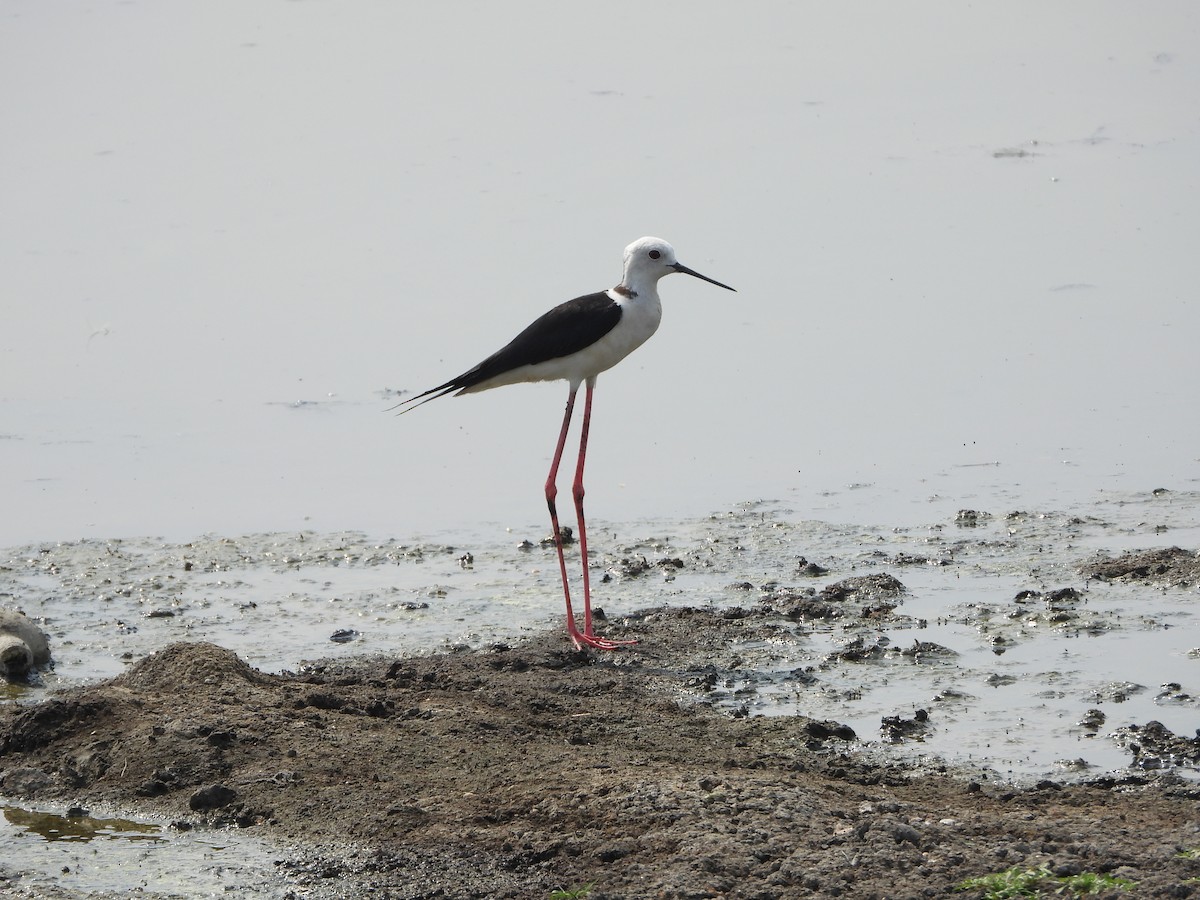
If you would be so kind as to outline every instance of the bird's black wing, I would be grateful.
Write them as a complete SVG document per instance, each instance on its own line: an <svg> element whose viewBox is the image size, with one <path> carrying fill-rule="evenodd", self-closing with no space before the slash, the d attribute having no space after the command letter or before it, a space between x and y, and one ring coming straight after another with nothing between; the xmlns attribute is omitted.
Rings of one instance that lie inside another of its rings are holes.
<svg viewBox="0 0 1200 900"><path fill-rule="evenodd" d="M622 316L621 307L605 291L574 298L551 309L533 322L504 347L471 369L440 385L413 397L401 404L411 409L417 401L427 402L450 393L463 391L511 370L571 355L584 349L599 340L616 326Z"/></svg>

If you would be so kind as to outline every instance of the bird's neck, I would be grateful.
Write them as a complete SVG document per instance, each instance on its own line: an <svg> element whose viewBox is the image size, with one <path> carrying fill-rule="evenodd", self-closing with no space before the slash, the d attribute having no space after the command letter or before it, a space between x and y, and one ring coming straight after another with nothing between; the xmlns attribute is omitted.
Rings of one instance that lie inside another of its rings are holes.
<svg viewBox="0 0 1200 900"><path fill-rule="evenodd" d="M657 289L657 281L642 281L630 283L623 281L610 290L610 294L619 304L633 304L649 306L658 306L660 301Z"/></svg>

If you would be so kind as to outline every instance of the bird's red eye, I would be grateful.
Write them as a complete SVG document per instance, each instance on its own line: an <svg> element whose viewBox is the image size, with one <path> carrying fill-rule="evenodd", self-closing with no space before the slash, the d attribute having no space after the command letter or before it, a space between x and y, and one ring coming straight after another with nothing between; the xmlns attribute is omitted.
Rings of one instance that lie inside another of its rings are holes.
<svg viewBox="0 0 1200 900"><path fill-rule="evenodd" d="M656 250L651 250L648 254L650 258L655 260L659 259L661 255L660 251Z"/></svg>

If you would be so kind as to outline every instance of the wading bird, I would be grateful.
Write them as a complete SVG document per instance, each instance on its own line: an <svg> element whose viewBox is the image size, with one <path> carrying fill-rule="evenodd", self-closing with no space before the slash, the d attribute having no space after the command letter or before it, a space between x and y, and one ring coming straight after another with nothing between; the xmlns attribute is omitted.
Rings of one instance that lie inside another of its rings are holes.
<svg viewBox="0 0 1200 900"><path fill-rule="evenodd" d="M625 248L623 277L618 285L609 290L582 296L558 305L534 321L504 347L463 374L398 404L401 414L447 394L463 395L519 382L566 380L570 386L564 418L544 489L552 524L567 611L567 631L576 646L607 650L636 641L609 640L593 633L584 504L583 476L594 388L598 374L613 367L652 336L661 322L661 304L657 288L660 278L673 273L685 273L731 291L736 290L678 263L674 248L661 238L642 237ZM556 504L557 476L580 384L586 384L580 443L573 489L583 573L584 622L582 632L575 622Z"/></svg>

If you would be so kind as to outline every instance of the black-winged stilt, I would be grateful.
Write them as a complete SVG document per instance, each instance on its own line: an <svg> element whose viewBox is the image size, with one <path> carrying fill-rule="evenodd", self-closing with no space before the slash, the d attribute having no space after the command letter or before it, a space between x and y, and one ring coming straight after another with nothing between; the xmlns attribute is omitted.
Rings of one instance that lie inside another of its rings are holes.
<svg viewBox="0 0 1200 900"><path fill-rule="evenodd" d="M515 383L563 379L569 382L569 393L563 422L544 490L552 524L566 604L568 633L577 648L611 649L636 641L615 641L598 636L593 632L584 505L583 476L594 388L598 374L616 365L651 336L661 323L661 304L656 285L662 277L677 272L688 274L729 290L736 290L678 263L674 248L661 238L642 237L625 248L623 280L612 289L575 298L556 307L541 316L504 347L465 373L399 404L402 413L450 393L461 395ZM584 626L581 632L575 622L555 500L557 492L556 481L578 390L586 382L586 390L578 459L573 488L583 572Z"/></svg>

